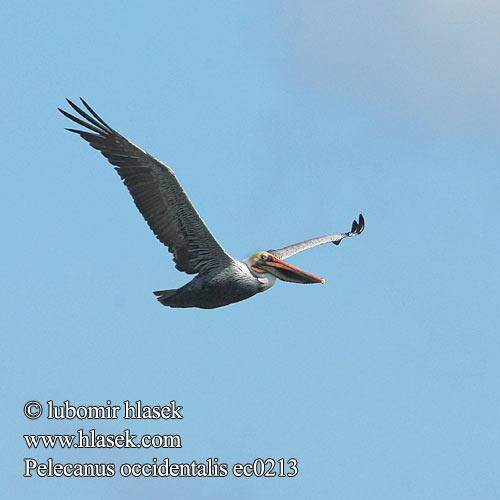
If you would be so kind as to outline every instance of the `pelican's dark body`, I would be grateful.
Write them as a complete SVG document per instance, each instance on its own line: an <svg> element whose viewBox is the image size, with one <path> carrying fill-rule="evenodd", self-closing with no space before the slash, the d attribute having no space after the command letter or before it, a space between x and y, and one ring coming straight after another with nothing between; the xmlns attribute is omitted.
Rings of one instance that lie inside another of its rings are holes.
<svg viewBox="0 0 500 500"><path fill-rule="evenodd" d="M247 299L266 289L266 285L263 280L252 275L247 266L243 263L235 261L235 265L225 269L211 271L197 276L191 281L177 290L169 290L161 292L155 292L159 300L163 305L175 308L184 308L195 307L205 309L212 309L224 306Z"/></svg>

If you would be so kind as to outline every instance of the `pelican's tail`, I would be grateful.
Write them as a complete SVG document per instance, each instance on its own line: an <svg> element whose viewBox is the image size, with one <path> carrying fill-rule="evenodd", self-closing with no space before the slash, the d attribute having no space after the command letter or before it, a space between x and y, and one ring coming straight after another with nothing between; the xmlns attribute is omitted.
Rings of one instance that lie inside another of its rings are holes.
<svg viewBox="0 0 500 500"><path fill-rule="evenodd" d="M179 290L175 289L172 289L168 290L156 291L152 292L157 296L157 300L163 305L165 306L169 306L170 305L169 300L169 298L176 294L176 292Z"/></svg>

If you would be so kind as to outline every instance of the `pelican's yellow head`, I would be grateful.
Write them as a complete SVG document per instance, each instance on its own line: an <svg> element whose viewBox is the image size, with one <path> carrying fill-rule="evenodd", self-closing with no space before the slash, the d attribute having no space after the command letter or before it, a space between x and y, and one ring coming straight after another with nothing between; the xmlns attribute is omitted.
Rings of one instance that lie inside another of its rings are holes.
<svg viewBox="0 0 500 500"><path fill-rule="evenodd" d="M305 284L310 283L325 283L325 280L291 265L269 253L265 251L255 253L247 259L248 265L253 272L259 274L270 273L272 274L281 280L285 281Z"/></svg>

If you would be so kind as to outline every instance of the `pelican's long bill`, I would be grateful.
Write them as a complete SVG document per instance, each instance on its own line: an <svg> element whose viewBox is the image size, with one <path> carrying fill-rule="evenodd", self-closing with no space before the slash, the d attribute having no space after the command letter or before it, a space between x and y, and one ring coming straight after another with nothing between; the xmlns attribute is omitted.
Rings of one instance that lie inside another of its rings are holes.
<svg viewBox="0 0 500 500"><path fill-rule="evenodd" d="M266 252L261 252L258 256L258 260L253 264L252 269L257 272L269 272L278 278L283 281L306 284L315 283L325 283L325 280L314 275L306 271L300 269Z"/></svg>

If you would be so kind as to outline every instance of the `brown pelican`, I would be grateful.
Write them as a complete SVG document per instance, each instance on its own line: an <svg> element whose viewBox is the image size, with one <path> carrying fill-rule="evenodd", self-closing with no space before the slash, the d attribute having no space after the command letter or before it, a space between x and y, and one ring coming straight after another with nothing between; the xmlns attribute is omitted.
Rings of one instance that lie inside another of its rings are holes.
<svg viewBox="0 0 500 500"><path fill-rule="evenodd" d="M188 274L198 274L193 280L180 288L153 292L162 305L177 308L195 307L209 309L220 307L249 298L272 287L277 279L297 283L324 283L325 280L291 265L283 260L295 254L316 246L331 242L337 245L345 238L358 235L364 230L364 220L361 213L358 220L353 222L351 231L312 239L276 250L263 251L255 253L242 262L234 259L226 252L211 233L197 212L181 186L171 168L148 154L107 125L82 98L86 111L67 99L67 101L80 118L58 108L61 113L87 130L66 129L78 134L94 148L101 152L115 168L130 192L137 207L156 236L173 254L177 269Z"/></svg>

